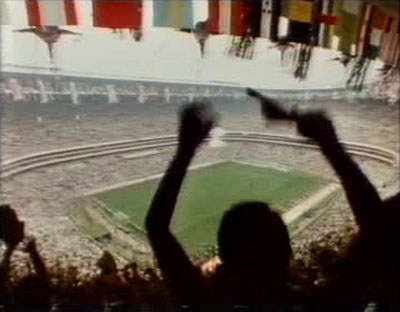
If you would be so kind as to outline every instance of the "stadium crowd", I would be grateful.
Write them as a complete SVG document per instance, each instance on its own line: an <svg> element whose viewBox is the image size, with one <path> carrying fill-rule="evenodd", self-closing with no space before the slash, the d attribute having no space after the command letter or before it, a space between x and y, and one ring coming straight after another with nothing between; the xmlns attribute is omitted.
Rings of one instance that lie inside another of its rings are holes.
<svg viewBox="0 0 400 312"><path fill-rule="evenodd" d="M187 169L198 149L218 120L210 107L203 103L195 103L187 106L180 112L179 141L177 151L159 186L150 207L146 222L147 233L157 261L157 267L141 268L136 263L119 264L110 253L104 251L94 267L84 263L68 267L61 261L45 262L34 239L25 233L24 224L11 207L4 205L0 211L0 236L6 246L0 266L0 294L3 307L12 311L173 311L177 310L254 311L364 311L369 308L379 311L395 311L400 308L397 293L400 289L399 232L396 226L400 211L399 194L383 201L374 187L340 144L331 121L322 113L299 110L286 111L278 104L253 91L248 93L260 100L263 116L269 120L289 119L296 123L299 133L317 142L323 154L341 181L357 227L348 226L338 234L335 228L323 232L313 243L291 244L287 229L279 215L268 207L268 203L252 202L239 203L227 211L222 220L218 234L218 247L216 251L220 259L205 270L192 262L169 230L174 207ZM15 253L23 260L14 261Z"/></svg>

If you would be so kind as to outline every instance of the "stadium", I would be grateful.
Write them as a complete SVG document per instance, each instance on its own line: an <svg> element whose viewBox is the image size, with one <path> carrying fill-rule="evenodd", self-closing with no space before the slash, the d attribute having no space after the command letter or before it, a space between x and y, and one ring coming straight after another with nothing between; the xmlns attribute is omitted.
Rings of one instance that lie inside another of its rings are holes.
<svg viewBox="0 0 400 312"><path fill-rule="evenodd" d="M182 57L182 67L172 71L171 77L153 77L155 70L144 77L144 70L136 59L132 70L136 75L121 74L125 66L122 60L118 74L114 76L93 66L90 72L82 65L82 71L75 70L67 56L47 67L47 50L33 55L30 65L26 56L5 57L1 74L1 202L10 204L25 225L25 231L36 238L39 250L49 267L59 266L80 268L82 277L97 271L98 259L108 250L120 267L133 262L142 267L155 267L155 256L148 240L144 223L152 199L178 144L178 113L188 102L208 100L220 117L217 125L203 144L191 165L178 201L171 230L195 264L203 264L217 255L217 230L224 212L234 203L252 200L266 202L281 215L288 228L295 259L307 259L311 245L336 246L356 224L339 179L316 143L299 135L294 122L265 120L261 117L259 103L245 94L245 87L254 87L264 94L279 101L284 107L302 110L325 110L333 120L340 141L384 199L398 193L400 186L399 171L399 103L390 103L373 89L379 84L377 70L385 64L380 60L372 60L361 91L352 89L343 79L350 71L328 61L339 52L316 46L308 79L300 83L288 69L273 64L279 60L279 51L266 50L266 42L255 47L254 60L234 60L225 53L227 38L211 42L202 69L197 58L187 60L179 51L165 49L154 58L166 59L153 67L161 66L159 73L167 72L173 67L171 59ZM17 249L14 254L14 271L29 272L25 252ZM13 48L21 50L28 46L39 46L43 42L14 39ZM236 73L243 73L243 81L233 76L229 66L241 62ZM258 79L265 72L265 59L272 59L269 69L274 74ZM122 40L116 46L127 55L129 48ZM225 67L211 71L226 58ZM100 34L110 42L115 34ZM154 59L144 61L150 69ZM182 42L193 40L185 37ZM198 51L195 44L191 51ZM79 50L80 41L74 49ZM211 56L218 51L218 57Z"/></svg>
<svg viewBox="0 0 400 312"><path fill-rule="evenodd" d="M177 235L194 254L215 244L215 232L223 209L234 202L254 197L269 202L283 213L290 211L313 195L318 199L301 215L292 221L293 235L301 237L313 228L313 223L331 213L341 215L334 207L345 202L334 174L314 145L297 136L294 127L287 123L269 122L266 126L258 115L259 105L246 98L242 89L219 86L191 86L136 83L130 96L118 103L108 104L105 86L102 100L84 100L82 105L71 105L63 94L48 103L37 103L35 107L29 102L6 103L4 107L3 130L3 190L6 200L14 203L34 229L48 227L42 234L52 238L54 245L48 249L67 248L60 251L66 254L80 254L82 250L97 250L91 257L96 258L100 248L108 247L125 260L151 259L143 228L143 220L158 181L176 146L176 113L181 105L189 101L196 91L200 98L209 97L223 118L217 130L195 161L180 205L193 209L176 216ZM398 129L397 108L370 103L370 100L348 98L344 91L333 90L326 94L319 92L304 100L304 91L287 97L287 102L308 107L325 107L333 115L341 136L351 152L381 190L389 194L395 190L398 182L393 170L397 162ZM63 235L59 235L60 225L65 225L65 231L75 232L75 240L57 244L53 238L63 239ZM22 82L47 77L5 73ZM101 80L79 78L86 88L101 84ZM152 93L145 95L146 102L142 104L140 90L147 87ZM374 127L377 118L388 126L382 129ZM165 95L165 88L170 88L172 94L168 99ZM337 226L348 226L344 217ZM332 93L341 98L335 100L329 99ZM181 90L181 94L173 95L174 88ZM67 87L73 77L65 77ZM48 183L35 186L37 180ZM79 246L86 242L90 248ZM211 144L218 139L222 144ZM249 194L242 198L236 194ZM49 211L42 208L50 204ZM51 229L55 221L58 227ZM21 197L21 189L26 190ZM238 185L231 184L234 179Z"/></svg>

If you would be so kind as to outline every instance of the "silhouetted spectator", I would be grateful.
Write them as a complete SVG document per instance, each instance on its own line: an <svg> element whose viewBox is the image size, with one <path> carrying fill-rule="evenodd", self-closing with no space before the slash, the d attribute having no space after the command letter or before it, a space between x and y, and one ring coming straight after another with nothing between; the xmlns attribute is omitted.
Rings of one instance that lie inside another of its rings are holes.
<svg viewBox="0 0 400 312"><path fill-rule="evenodd" d="M0 205L0 238L6 245L6 249L0 264L0 308L10 304L10 286L9 281L10 259L14 251L19 243L23 240L24 234L24 223L18 220L17 216L14 210L8 205Z"/></svg>
<svg viewBox="0 0 400 312"><path fill-rule="evenodd" d="M51 293L49 276L43 260L37 250L35 238L28 238L25 246L24 251L29 254L34 270L34 274L31 274L21 279L17 284L14 291L15 295L14 300L15 300L14 304L16 309L20 311L26 311L29 309L33 309L36 311L49 311L50 307L50 299Z"/></svg>
<svg viewBox="0 0 400 312"><path fill-rule="evenodd" d="M270 209L266 203L258 202L250 202L238 203L225 213L218 231L219 254L222 262L214 276L210 279L206 279L201 275L200 270L192 264L184 250L170 231L171 220L181 186L190 163L200 145L206 138L217 121L207 104L195 103L183 108L180 117L179 142L176 154L160 184L152 202L146 221L148 236L163 274L179 298L180 303L206 307L210 305L225 307L239 306L278 309L282 309L286 306L290 306L294 299L293 294L287 284L289 276L289 263L292 253L287 229L279 215Z"/></svg>
<svg viewBox="0 0 400 312"><path fill-rule="evenodd" d="M293 120L297 122L297 126L299 133L314 140L321 147L321 151L333 167L341 182L360 231L349 248L328 286L320 296L321 302L320 308L324 307L325 311L353 311L355 307L365 307L368 301L373 300L399 308L397 299L400 288L400 254L398 249L400 245L400 231L398 226L400 213L399 194L383 202L376 189L358 166L347 153L339 141L332 123L323 112L298 112L295 108L291 111L284 108L278 103L249 88L246 93L259 99L262 105L262 112L265 118Z"/></svg>

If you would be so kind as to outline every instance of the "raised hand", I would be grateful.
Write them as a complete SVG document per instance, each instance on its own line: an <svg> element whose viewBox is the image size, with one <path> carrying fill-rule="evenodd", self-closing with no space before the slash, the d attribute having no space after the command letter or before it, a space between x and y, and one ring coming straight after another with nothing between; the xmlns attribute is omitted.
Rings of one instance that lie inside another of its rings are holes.
<svg viewBox="0 0 400 312"><path fill-rule="evenodd" d="M16 246L20 242L21 242L24 236L24 223L21 221L19 221L15 212L9 205L0 205L0 238L9 246Z"/></svg>
<svg viewBox="0 0 400 312"><path fill-rule="evenodd" d="M323 111L312 112L304 113L300 114L297 119L297 129L299 133L306 137L313 139L318 142L322 143L327 142L337 141L336 132L331 120L329 119Z"/></svg>
<svg viewBox="0 0 400 312"><path fill-rule="evenodd" d="M196 102L186 105L180 112L179 140L179 146L184 149L188 148L190 149L197 148L202 142L208 136L211 129L216 125L217 119L217 115L212 109L210 103L200 102Z"/></svg>
<svg viewBox="0 0 400 312"><path fill-rule="evenodd" d="M263 95L257 91L247 87L246 91L249 96L254 97L260 101L261 106L261 110L263 117L267 119L288 120L292 120L296 119L297 115L296 110L289 111L284 108L281 104L274 100Z"/></svg>
<svg viewBox="0 0 400 312"><path fill-rule="evenodd" d="M27 238L25 243L24 250L25 252L30 254L37 253L37 249L36 242L35 238L32 235L31 237Z"/></svg>

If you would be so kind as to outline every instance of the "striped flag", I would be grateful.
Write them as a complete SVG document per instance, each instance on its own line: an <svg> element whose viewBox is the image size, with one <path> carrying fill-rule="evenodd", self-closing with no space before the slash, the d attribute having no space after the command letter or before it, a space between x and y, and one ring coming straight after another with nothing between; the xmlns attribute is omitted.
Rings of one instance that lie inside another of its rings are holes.
<svg viewBox="0 0 400 312"><path fill-rule="evenodd" d="M121 29L125 28L130 29L139 30L142 28L143 12L143 0L120 0L115 1L103 0L93 0L93 25L96 27L104 27L108 28Z"/></svg>
<svg viewBox="0 0 400 312"><path fill-rule="evenodd" d="M313 18L314 2L312 1L289 1L287 4L287 15L289 19L288 36L290 41L298 43L311 44L312 32L318 34L312 25Z"/></svg>
<svg viewBox="0 0 400 312"><path fill-rule="evenodd" d="M391 25L393 21L393 17L390 16L378 8L375 8L373 13L372 20L372 27L376 28L383 31L383 32L388 33L390 29Z"/></svg>
<svg viewBox="0 0 400 312"><path fill-rule="evenodd" d="M257 37L260 35L261 21L261 16L262 0L209 0L209 13L208 24L209 32L213 34L228 34L242 37L246 36Z"/></svg>
<svg viewBox="0 0 400 312"><path fill-rule="evenodd" d="M28 25L38 27L43 26L53 26L74 25L78 24L77 18L76 5L75 0L25 0L27 9L28 19Z"/></svg>
<svg viewBox="0 0 400 312"><path fill-rule="evenodd" d="M193 29L194 25L193 10L193 4L192 0L153 0L153 26L158 27L167 27L183 29Z"/></svg>
<svg viewBox="0 0 400 312"><path fill-rule="evenodd" d="M214 34L231 34L231 21L230 23L231 18L232 4L231 2L236 0L208 0L208 9L209 17L208 15L207 25L209 33Z"/></svg>
<svg viewBox="0 0 400 312"><path fill-rule="evenodd" d="M339 24L339 20L335 13L335 2L332 0L323 0L321 7L321 11L320 15L316 17L316 21L320 23L319 35L318 37L319 41L318 42L319 46L326 48L333 48L334 41L333 37L334 31L334 26Z"/></svg>
<svg viewBox="0 0 400 312"><path fill-rule="evenodd" d="M384 34L390 30L390 24L393 18L389 16L384 12L374 5L367 5L365 12L365 21L363 25L362 31L360 36L363 41L360 40L360 52L367 53L367 56L373 59L379 55L382 44L384 38ZM367 23L367 18L369 19Z"/></svg>

